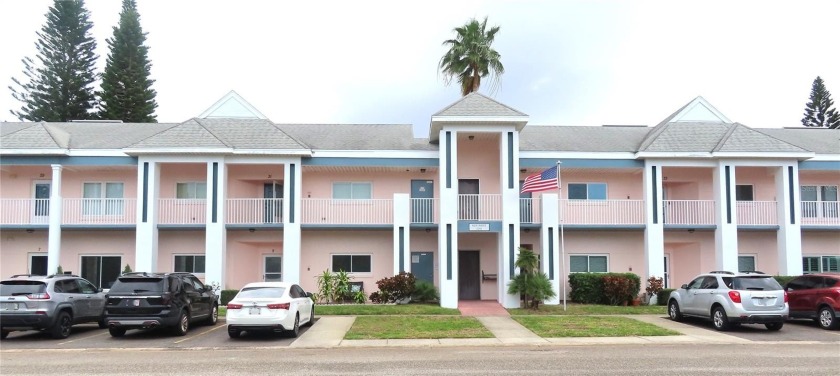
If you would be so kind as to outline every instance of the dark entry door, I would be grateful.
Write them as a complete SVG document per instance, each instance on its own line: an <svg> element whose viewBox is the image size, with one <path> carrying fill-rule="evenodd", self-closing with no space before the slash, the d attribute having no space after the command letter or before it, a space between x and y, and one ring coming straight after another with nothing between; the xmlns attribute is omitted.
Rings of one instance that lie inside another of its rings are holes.
<svg viewBox="0 0 840 376"><path fill-rule="evenodd" d="M264 183L264 223L282 223L282 209L283 185L276 183Z"/></svg>
<svg viewBox="0 0 840 376"><path fill-rule="evenodd" d="M520 223L534 223L533 219L532 196L532 192L527 192L523 193L520 193ZM520 192L524 182L525 181L520 181Z"/></svg>
<svg viewBox="0 0 840 376"><path fill-rule="evenodd" d="M479 220L479 179L459 179L459 187L460 217L461 220Z"/></svg>
<svg viewBox="0 0 840 376"><path fill-rule="evenodd" d="M417 280L423 280L433 284L433 253L429 252L411 252L411 271Z"/></svg>
<svg viewBox="0 0 840 376"><path fill-rule="evenodd" d="M434 223L433 199L434 195L434 185L432 180L411 180L412 223Z"/></svg>
<svg viewBox="0 0 840 376"><path fill-rule="evenodd" d="M479 251L459 251L459 300L480 300L480 274Z"/></svg>

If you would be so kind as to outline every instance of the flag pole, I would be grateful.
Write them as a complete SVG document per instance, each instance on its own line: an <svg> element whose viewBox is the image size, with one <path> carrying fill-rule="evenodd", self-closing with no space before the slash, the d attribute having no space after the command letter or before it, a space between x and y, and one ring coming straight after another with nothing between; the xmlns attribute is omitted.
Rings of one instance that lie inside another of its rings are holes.
<svg viewBox="0 0 840 376"><path fill-rule="evenodd" d="M561 278L563 297L563 307L564 313L567 309L566 296L566 281L565 272L566 268L565 263L564 229L564 216L562 196L562 184L561 180L560 167L561 161L557 161L556 167L557 169L557 184L561 194L559 202L561 203L560 208L560 222L559 220L561 247Z"/></svg>

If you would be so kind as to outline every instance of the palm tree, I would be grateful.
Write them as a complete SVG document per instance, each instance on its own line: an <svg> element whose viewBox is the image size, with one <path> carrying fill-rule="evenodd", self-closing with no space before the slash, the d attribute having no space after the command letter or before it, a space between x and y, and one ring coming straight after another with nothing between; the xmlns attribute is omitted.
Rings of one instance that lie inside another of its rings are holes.
<svg viewBox="0 0 840 376"><path fill-rule="evenodd" d="M505 68L500 61L500 54L495 50L491 46L500 27L496 25L486 31L487 22L486 18L480 23L474 18L464 25L453 29L457 38L444 41L443 46L449 46L449 51L440 59L439 67L444 76L447 86L455 76L461 87L461 92L463 96L479 90L481 79L492 73L491 80L491 91L495 91Z"/></svg>

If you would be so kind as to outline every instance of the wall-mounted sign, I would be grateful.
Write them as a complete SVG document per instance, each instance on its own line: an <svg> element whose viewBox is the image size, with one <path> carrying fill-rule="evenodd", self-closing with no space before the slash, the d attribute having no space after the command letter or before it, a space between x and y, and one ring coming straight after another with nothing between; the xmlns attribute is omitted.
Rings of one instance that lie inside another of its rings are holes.
<svg viewBox="0 0 840 376"><path fill-rule="evenodd" d="M469 231L487 231L491 230L489 224L484 223L486 224L469 224Z"/></svg>

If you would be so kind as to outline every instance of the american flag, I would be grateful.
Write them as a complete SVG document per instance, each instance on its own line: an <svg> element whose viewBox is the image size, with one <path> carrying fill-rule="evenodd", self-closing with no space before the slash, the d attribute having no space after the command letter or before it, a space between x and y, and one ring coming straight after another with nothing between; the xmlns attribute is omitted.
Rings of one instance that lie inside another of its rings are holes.
<svg viewBox="0 0 840 376"><path fill-rule="evenodd" d="M521 193L532 192L536 192L557 189L559 188L558 181L558 169L556 165L555 166L539 173L528 176L523 183Z"/></svg>

